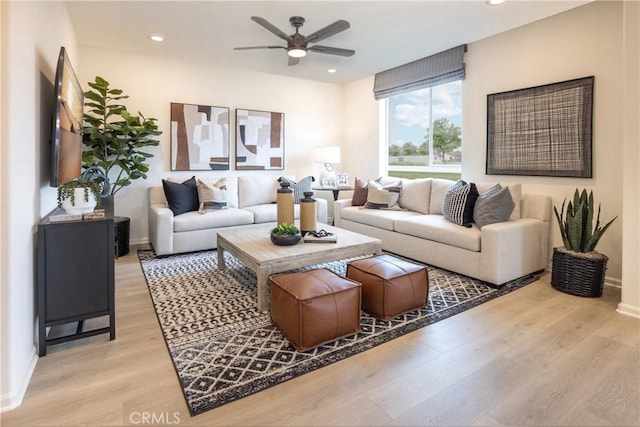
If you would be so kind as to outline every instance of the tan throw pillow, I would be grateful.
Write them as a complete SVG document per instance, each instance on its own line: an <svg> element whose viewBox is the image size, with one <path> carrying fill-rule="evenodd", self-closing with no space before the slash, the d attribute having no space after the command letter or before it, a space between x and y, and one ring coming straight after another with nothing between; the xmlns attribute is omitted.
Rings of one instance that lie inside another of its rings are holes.
<svg viewBox="0 0 640 427"><path fill-rule="evenodd" d="M367 182L368 192L367 201L364 207L370 209L394 209L399 210L401 209L398 203L401 187L391 186L393 187L384 187L376 181L370 180Z"/></svg>
<svg viewBox="0 0 640 427"><path fill-rule="evenodd" d="M203 214L213 211L227 208L227 191L224 179L219 180L215 184L210 185L198 179L197 183L197 187L199 202L199 208L198 213Z"/></svg>
<svg viewBox="0 0 640 427"><path fill-rule="evenodd" d="M431 188L432 178L419 178L417 179L407 179L402 181L402 187L398 203L401 208L429 215Z"/></svg>
<svg viewBox="0 0 640 427"><path fill-rule="evenodd" d="M353 196L352 197L352 206L364 206L367 201L368 190L367 186L367 182L363 180L356 177L355 179Z"/></svg>

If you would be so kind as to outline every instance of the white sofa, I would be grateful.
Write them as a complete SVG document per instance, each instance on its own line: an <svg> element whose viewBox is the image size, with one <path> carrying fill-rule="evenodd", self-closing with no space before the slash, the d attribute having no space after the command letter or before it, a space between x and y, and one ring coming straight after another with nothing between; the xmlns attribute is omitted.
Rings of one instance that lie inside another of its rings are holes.
<svg viewBox="0 0 640 427"><path fill-rule="evenodd" d="M149 234L151 243L157 255L164 255L217 248L217 232L222 229L254 226L259 224L276 223L277 217L276 195L279 184L276 177L263 175L248 175L224 177L227 190L227 198L228 208L202 214L197 211L188 212L175 216L168 205L162 185L149 187ZM327 200L317 197L317 222L327 223ZM195 177L211 185L223 177ZM299 205L295 204L295 218L299 220ZM184 178L168 178L172 181L183 182Z"/></svg>
<svg viewBox="0 0 640 427"><path fill-rule="evenodd" d="M402 185L399 203L412 206L423 205L422 213L411 209L398 210L381 210L352 206L352 199L342 199L334 202L334 224L338 227L381 239L385 250L432 265L482 280L499 287L512 280L546 268L548 260L548 250L551 210L551 199L547 196L528 194L521 194L521 184L510 184L509 189L516 205L509 220L479 227L475 224L468 228L447 221L442 214L442 203L447 189L454 181L434 179L428 184L429 191L405 191L410 185ZM480 194L492 185L485 183L477 185ZM403 184L409 183L414 180L403 180Z"/></svg>

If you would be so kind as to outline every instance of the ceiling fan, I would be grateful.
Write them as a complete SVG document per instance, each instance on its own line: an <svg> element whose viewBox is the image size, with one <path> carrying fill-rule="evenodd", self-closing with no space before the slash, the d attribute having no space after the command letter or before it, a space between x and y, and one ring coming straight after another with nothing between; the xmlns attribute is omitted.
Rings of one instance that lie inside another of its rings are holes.
<svg viewBox="0 0 640 427"><path fill-rule="evenodd" d="M306 56L308 51L348 57L352 56L355 52L354 50L318 45L308 46L309 43L316 43L350 28L350 24L345 20L339 20L307 36L300 34L299 30L303 25L305 21L304 17L296 16L290 17L289 21L295 29L295 34L288 35L263 18L255 16L251 16L252 20L287 42L287 46L264 46L236 47L235 50L266 49L286 49L289 57L288 65L295 65L299 63L299 58Z"/></svg>

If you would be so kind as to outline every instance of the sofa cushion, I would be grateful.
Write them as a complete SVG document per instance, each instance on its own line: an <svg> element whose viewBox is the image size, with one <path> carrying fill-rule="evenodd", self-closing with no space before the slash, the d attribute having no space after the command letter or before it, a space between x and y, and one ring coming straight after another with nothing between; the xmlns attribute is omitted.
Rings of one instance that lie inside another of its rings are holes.
<svg viewBox="0 0 640 427"><path fill-rule="evenodd" d="M208 184L199 179L197 181L197 187L199 203L199 213L204 214L216 210L224 209L228 208L227 199L227 190L223 179L219 180L213 185Z"/></svg>
<svg viewBox="0 0 640 427"><path fill-rule="evenodd" d="M163 179L162 182L165 195L169 207L175 216L188 212L193 211L197 211L199 207L197 187L195 176L185 181L178 183Z"/></svg>
<svg viewBox="0 0 640 427"><path fill-rule="evenodd" d="M173 222L174 232L182 232L232 226L252 224L254 218L252 213L250 212L235 208L227 208L229 209L219 210L203 215L199 214L197 211L185 213L175 217Z"/></svg>
<svg viewBox="0 0 640 427"><path fill-rule="evenodd" d="M407 218L400 218L395 220L395 230L400 233L435 241L440 243L473 251L479 252L481 248L481 236L480 229L474 225L471 227L461 227L447 220L444 216L430 214L428 215L420 215Z"/></svg>
<svg viewBox="0 0 640 427"><path fill-rule="evenodd" d="M370 179L367 184L368 189L367 202L364 206L369 209L401 209L398 204L401 189L400 186L384 187L379 183Z"/></svg>
<svg viewBox="0 0 640 427"><path fill-rule="evenodd" d="M474 183L467 183L463 180L459 180L451 187L447 191L443 204L443 214L446 219L456 224L468 227L473 221L473 211L476 200L478 197L478 192Z"/></svg>
<svg viewBox="0 0 640 427"><path fill-rule="evenodd" d="M352 198L352 206L364 206L366 203L368 194L367 181L361 179L356 177L354 184L354 190Z"/></svg>
<svg viewBox="0 0 640 427"><path fill-rule="evenodd" d="M422 214L416 212L405 210L391 210L369 209L365 209L361 207L354 207L352 206L341 209L341 218L344 220L348 220L392 231L394 230L394 221L401 218L407 218L415 216L421 216Z"/></svg>
<svg viewBox="0 0 640 427"><path fill-rule="evenodd" d="M276 201L276 196L279 185L277 178L261 175L251 176L247 175L238 177L238 207L243 208L250 206L265 204L268 204Z"/></svg>
<svg viewBox="0 0 640 427"><path fill-rule="evenodd" d="M401 208L410 210L425 214L429 214L432 178L419 178L417 179L408 179L402 180L402 186L398 203Z"/></svg>
<svg viewBox="0 0 640 427"><path fill-rule="evenodd" d="M242 209L252 213L255 223L260 223L273 222L277 221L277 206L275 203L265 204L249 206ZM294 219L299 219L299 211L300 205L294 205Z"/></svg>
<svg viewBox="0 0 640 427"><path fill-rule="evenodd" d="M515 206L510 192L508 188L502 188L499 183L495 185L478 197L474 206L473 217L474 222L481 228L486 225L501 222L508 220Z"/></svg>
<svg viewBox="0 0 640 427"><path fill-rule="evenodd" d="M429 214L442 214L442 208L444 200L445 195L447 191L455 182L451 180L437 178L432 180L431 187L431 192L429 206Z"/></svg>

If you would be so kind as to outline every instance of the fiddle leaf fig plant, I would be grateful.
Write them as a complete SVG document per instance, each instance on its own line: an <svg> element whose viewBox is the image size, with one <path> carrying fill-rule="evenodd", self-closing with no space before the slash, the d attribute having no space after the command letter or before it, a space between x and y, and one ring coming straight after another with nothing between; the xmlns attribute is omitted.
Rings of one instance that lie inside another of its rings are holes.
<svg viewBox="0 0 640 427"><path fill-rule="evenodd" d="M615 220L617 216L602 227L600 223L600 213L601 207L599 203L595 227L593 227L594 205L594 199L592 190L588 195L585 188L580 194L577 188L574 194L573 201L569 201L565 211L566 198L563 202L560 212L560 214L554 205L554 212L559 225L564 245L567 249L576 252L589 252L594 251L597 244L604 233Z"/></svg>
<svg viewBox="0 0 640 427"><path fill-rule="evenodd" d="M147 160L154 155L145 151L148 147L159 146L159 140L153 138L162 134L158 129L157 119L144 117L140 112L136 115L130 113L121 101L128 98L121 89L110 88L109 82L97 75L94 82L89 82L90 90L84 93L85 99L85 108L83 134L84 151L82 155L83 169L98 168L104 171L109 180L111 190L109 194L114 195L123 188L131 184L134 179L146 179L149 168Z"/></svg>

